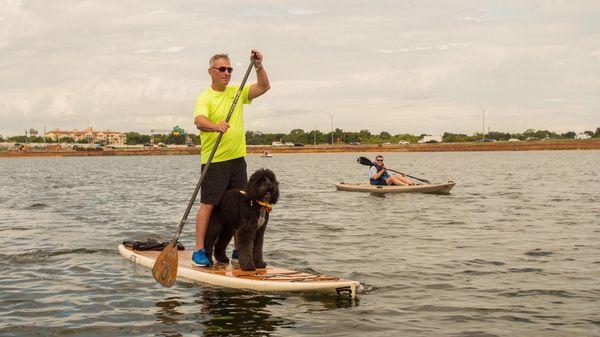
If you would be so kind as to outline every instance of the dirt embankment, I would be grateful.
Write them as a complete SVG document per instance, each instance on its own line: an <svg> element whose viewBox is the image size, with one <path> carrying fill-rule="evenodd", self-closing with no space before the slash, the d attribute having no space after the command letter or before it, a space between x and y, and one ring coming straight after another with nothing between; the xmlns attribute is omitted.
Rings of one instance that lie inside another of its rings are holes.
<svg viewBox="0 0 600 337"><path fill-rule="evenodd" d="M600 150L600 139L592 139L588 140L564 140L542 141L506 142L484 143L452 143L420 144L400 145L396 144L384 145L325 145L292 147L248 146L247 152L253 154L262 154L266 149L271 153L325 153L348 152L440 152L463 151L522 151L545 150ZM173 148L127 149L116 149L81 151L71 150L31 150L25 149L17 151L0 151L0 157L58 157L81 156L110 156L117 155L121 156L136 155L189 155L200 154L200 147Z"/></svg>
<svg viewBox="0 0 600 337"><path fill-rule="evenodd" d="M503 142L487 142L453 143L417 144L401 145L397 144L381 145L329 145L294 147L275 147L265 146L249 147L247 152L263 153L266 148L271 153L326 152L431 152L474 151L521 151L544 150L596 150L600 149L600 139L591 139L589 140L565 140L543 141Z"/></svg>

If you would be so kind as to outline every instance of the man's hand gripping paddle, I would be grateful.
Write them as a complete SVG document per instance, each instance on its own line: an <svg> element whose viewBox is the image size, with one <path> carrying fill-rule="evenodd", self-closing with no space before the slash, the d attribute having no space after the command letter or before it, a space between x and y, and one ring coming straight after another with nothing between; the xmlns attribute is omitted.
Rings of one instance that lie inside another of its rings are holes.
<svg viewBox="0 0 600 337"><path fill-rule="evenodd" d="M177 275L178 261L178 257L177 242L203 181L221 140L224 134L220 132L206 164L203 169L199 180L182 219L173 237L168 244L162 251L158 257L153 267L152 272L154 279L163 286L170 287L174 284ZM225 121L229 122L242 91L249 75L255 62L255 56L253 55L249 66L237 92Z"/></svg>

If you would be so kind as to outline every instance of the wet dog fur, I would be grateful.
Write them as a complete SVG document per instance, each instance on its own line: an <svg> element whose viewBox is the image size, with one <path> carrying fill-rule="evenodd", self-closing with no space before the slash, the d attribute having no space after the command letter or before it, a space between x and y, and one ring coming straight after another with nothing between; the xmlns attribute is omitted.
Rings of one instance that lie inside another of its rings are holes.
<svg viewBox="0 0 600 337"><path fill-rule="evenodd" d="M268 169L258 169L249 179L246 191L234 190L226 191L219 204L214 207L208 226L205 238L205 246L207 257L213 262L212 257L213 253L217 262L222 263L230 262L226 255L226 248L232 237L236 234L240 267L244 272L266 267L263 257L263 246L264 236L270 213L256 201L266 202L272 205L277 203L279 196L279 184L273 172Z"/></svg>

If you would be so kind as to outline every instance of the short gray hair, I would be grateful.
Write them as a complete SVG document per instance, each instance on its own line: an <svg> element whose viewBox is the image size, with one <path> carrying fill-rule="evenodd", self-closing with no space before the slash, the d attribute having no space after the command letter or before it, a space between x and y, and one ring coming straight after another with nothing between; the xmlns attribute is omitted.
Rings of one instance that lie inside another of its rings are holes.
<svg viewBox="0 0 600 337"><path fill-rule="evenodd" d="M219 59L226 59L230 61L229 56L226 54L222 53L220 54L216 54L211 57L209 61L209 66L214 66L214 62Z"/></svg>

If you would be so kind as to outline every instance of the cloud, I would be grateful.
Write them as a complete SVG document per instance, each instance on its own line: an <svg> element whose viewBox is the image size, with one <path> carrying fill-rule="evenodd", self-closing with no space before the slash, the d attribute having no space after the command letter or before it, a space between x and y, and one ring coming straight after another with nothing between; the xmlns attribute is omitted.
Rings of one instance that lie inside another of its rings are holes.
<svg viewBox="0 0 600 337"><path fill-rule="evenodd" d="M523 127L563 130L578 125L600 126L600 79L600 35L597 22L600 12L598 1L552 1L533 0L486 3L443 1L369 3L362 1L289 3L269 0L248 6L242 1L210 2L201 7L185 1L79 2L60 0L41 2L5 0L0 3L0 134L4 135L44 124L82 128L90 118L95 127L126 131L173 127L172 123L194 130L191 116L196 96L210 84L205 68L209 57L216 52L229 52L235 67L233 83L240 81L247 66L250 48L262 49L273 89L246 108L246 126L271 131L318 127L329 130L328 112L335 114L335 125L347 130L373 129L390 131L439 133L445 130L469 134L478 129L479 105L485 105L496 130L521 131ZM257 79L252 71L250 84Z"/></svg>
<svg viewBox="0 0 600 337"><path fill-rule="evenodd" d="M459 42L451 42L440 45L434 46L418 46L408 47L396 49L380 49L376 51L388 54L391 53L398 53L419 52L442 51L452 50L453 49L458 49L469 48L473 45L471 43Z"/></svg>
<svg viewBox="0 0 600 337"><path fill-rule="evenodd" d="M162 50L163 53L176 53L185 49L187 47L183 46L172 46L166 49Z"/></svg>
<svg viewBox="0 0 600 337"><path fill-rule="evenodd" d="M74 101L76 98L76 94L71 92L67 92L58 95L52 98L50 102L47 106L45 113L54 118L59 117L69 117L74 115L74 108L73 110Z"/></svg>
<svg viewBox="0 0 600 337"><path fill-rule="evenodd" d="M299 8L292 8L287 11L287 12L293 16L310 16L314 15L318 13L318 11L309 9Z"/></svg>

